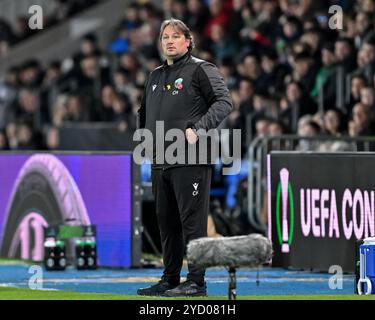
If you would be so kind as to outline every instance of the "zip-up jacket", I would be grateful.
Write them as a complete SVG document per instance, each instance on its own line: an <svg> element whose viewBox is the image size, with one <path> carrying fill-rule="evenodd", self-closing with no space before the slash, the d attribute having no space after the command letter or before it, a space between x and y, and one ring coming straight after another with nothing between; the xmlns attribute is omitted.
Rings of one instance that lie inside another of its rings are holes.
<svg viewBox="0 0 375 320"><path fill-rule="evenodd" d="M215 129L225 118L230 112L232 108L232 102L229 91L217 67L211 63L197 58L188 53L176 60L170 66L166 62L151 72L146 82L145 88L141 102L141 106L138 112L139 116L139 128L147 128L153 133L154 143L153 164L155 164L155 157L159 150L155 150L156 128L156 121L164 121L164 132L176 128L181 129L185 135L186 128L191 128L195 130L203 129L207 131L211 129ZM164 152L172 142L165 141ZM210 144L209 142L207 152L210 156ZM170 164L165 164L161 167L170 166ZM199 139L197 143L197 149L199 144ZM153 167L160 167L159 164Z"/></svg>

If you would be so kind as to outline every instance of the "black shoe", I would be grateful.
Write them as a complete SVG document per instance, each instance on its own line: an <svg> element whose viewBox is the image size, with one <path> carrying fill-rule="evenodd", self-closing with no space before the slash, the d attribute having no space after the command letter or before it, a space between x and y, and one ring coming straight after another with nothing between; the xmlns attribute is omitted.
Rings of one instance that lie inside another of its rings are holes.
<svg viewBox="0 0 375 320"><path fill-rule="evenodd" d="M159 296L164 295L165 291L173 289L177 287L178 283L174 285L169 282L163 278L159 281L159 282L149 287L138 289L137 292L138 295L147 296Z"/></svg>
<svg viewBox="0 0 375 320"><path fill-rule="evenodd" d="M182 296L189 297L203 296L207 296L207 294L206 283L205 283L201 286L200 286L195 282L192 280L187 280L176 287L176 288L165 291L165 292L163 296L170 297L178 297Z"/></svg>

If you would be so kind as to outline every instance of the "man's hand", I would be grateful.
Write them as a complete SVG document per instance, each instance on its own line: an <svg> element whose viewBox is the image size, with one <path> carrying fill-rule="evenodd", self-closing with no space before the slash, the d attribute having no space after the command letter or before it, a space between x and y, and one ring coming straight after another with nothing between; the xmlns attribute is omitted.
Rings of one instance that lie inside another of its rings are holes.
<svg viewBox="0 0 375 320"><path fill-rule="evenodd" d="M195 144L198 139L198 137L196 133L195 133L193 129L189 128L187 130L186 128L185 135L187 140L189 144Z"/></svg>

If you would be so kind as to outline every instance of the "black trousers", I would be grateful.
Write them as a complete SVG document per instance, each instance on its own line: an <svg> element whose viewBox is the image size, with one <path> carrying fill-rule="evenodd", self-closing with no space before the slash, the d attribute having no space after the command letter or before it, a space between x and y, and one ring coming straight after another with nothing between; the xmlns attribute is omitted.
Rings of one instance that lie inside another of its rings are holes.
<svg viewBox="0 0 375 320"><path fill-rule="evenodd" d="M205 166L193 165L195 166L176 167L165 169L152 169L152 188L155 199L156 211L161 238L163 252L164 272L164 276L169 282L174 283L179 281L186 246L191 240L207 236L207 225L212 168L209 166ZM192 264L188 264L188 273L187 278L200 284L204 282L205 270Z"/></svg>

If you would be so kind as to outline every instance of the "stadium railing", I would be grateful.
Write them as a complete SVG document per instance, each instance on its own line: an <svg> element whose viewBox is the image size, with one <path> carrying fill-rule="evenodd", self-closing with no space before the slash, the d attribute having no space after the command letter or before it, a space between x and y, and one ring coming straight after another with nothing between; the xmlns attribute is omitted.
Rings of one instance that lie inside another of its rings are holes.
<svg viewBox="0 0 375 320"><path fill-rule="evenodd" d="M271 137L256 137L250 144L248 148L248 160L249 162L247 203L248 219L250 224L256 229L265 233L267 232L267 226L262 216L262 212L268 209L264 205L264 198L267 188L267 155L272 151L290 151L311 152L315 151L324 152L348 152L365 151L363 152L375 151L375 137L371 136L355 137L344 136L336 137L329 136L303 137L296 135L282 135ZM332 150L328 151L330 145L331 143ZM338 144L341 144L338 149Z"/></svg>

